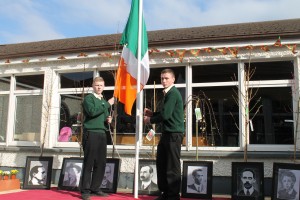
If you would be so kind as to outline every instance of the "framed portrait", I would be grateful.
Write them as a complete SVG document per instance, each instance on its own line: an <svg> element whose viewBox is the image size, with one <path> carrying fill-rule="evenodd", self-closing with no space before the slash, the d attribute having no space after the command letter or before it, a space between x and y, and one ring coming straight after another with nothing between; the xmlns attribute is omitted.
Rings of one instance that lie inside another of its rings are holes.
<svg viewBox="0 0 300 200"><path fill-rule="evenodd" d="M232 187L231 191L232 199L235 200L264 200L264 166L263 162L233 162L232 165Z"/></svg>
<svg viewBox="0 0 300 200"><path fill-rule="evenodd" d="M38 157L28 156L26 159L25 176L24 174L23 185L23 189L50 189L51 183L52 166L53 162L53 157Z"/></svg>
<svg viewBox="0 0 300 200"><path fill-rule="evenodd" d="M299 164L279 163L273 163L273 189L271 198L272 200L287 199L299 199L300 197L299 192L300 194L300 182L299 184L300 178L300 166Z"/></svg>
<svg viewBox="0 0 300 200"><path fill-rule="evenodd" d="M72 157L70 158L65 158L64 157L62 166L61 171L59 178L58 189L67 190L79 190L81 177L82 173L83 165L83 158L77 157Z"/></svg>
<svg viewBox="0 0 300 200"><path fill-rule="evenodd" d="M208 199L212 199L212 174L213 162L203 161L183 161L183 173L181 189L182 197L191 198Z"/></svg>
<svg viewBox="0 0 300 200"><path fill-rule="evenodd" d="M104 176L102 182L101 186L100 186L102 191L108 193L116 193L118 184L119 173L120 163L120 159L114 158L107 158L107 159Z"/></svg>
<svg viewBox="0 0 300 200"><path fill-rule="evenodd" d="M159 194L159 192L157 184L157 176L156 165L156 161L152 159L147 160L145 159L141 159L139 160L138 175L138 194L157 195ZM133 193L135 189L136 188L133 188Z"/></svg>

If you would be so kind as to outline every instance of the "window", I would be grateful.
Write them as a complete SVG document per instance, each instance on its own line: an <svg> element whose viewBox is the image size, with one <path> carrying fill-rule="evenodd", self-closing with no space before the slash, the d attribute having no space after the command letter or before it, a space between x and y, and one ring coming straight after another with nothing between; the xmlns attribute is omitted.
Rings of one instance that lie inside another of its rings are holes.
<svg viewBox="0 0 300 200"><path fill-rule="evenodd" d="M250 121L249 134L249 138L250 144L276 144L280 145L285 144L294 144L293 103L292 98L293 100L292 84L291 86L294 70L293 61L278 61L276 62L257 62L251 63L250 69L248 63L245 64L245 71L253 71L253 75L250 78L249 84L250 86L249 90L252 94L250 99L249 110Z"/></svg>
<svg viewBox="0 0 300 200"><path fill-rule="evenodd" d="M30 90L43 89L44 85L44 75L27 75L25 76L16 76L16 90Z"/></svg>
<svg viewBox="0 0 300 200"><path fill-rule="evenodd" d="M231 63L229 64L222 64L202 65L192 66L192 77L193 83L192 94L189 98L193 110L192 121L192 145L195 146L198 144L198 146L228 146L235 147L239 145L239 106L233 97L237 92L237 87L238 69L237 64ZM196 122L195 108L200 109L200 117ZM224 82L228 82L227 86L222 85Z"/></svg>
<svg viewBox="0 0 300 200"><path fill-rule="evenodd" d="M236 93L237 89L236 86L225 86L223 87L207 87L203 88L197 87L193 88L194 101L193 112L196 106L196 101L198 101L197 107L200 108L201 115L201 119L197 121L198 123L196 124L196 118L195 113L193 113L192 128L193 142L193 146L196 146L197 142L196 137L196 133L198 133L198 146L238 146L239 142L239 131L238 127L239 121L239 108L237 104L234 100L232 96Z"/></svg>
<svg viewBox="0 0 300 200"><path fill-rule="evenodd" d="M15 126L14 133L14 140L17 141L40 141L41 128L42 110L42 96L40 95L37 95L33 96L18 96L16 100Z"/></svg>
<svg viewBox="0 0 300 200"><path fill-rule="evenodd" d="M238 71L237 70L237 65L233 63L230 64L223 64L207 65L193 66L193 68L192 79L193 83L197 83L214 82L224 82L237 81L233 79L233 78L235 74L237 78Z"/></svg>
<svg viewBox="0 0 300 200"><path fill-rule="evenodd" d="M61 88L76 88L89 87L92 85L93 77L93 72L76 72L72 73L64 73L60 74L60 82Z"/></svg>
<svg viewBox="0 0 300 200"><path fill-rule="evenodd" d="M254 98L250 103L250 109L253 111L249 113L251 118L257 110L259 106L261 106L258 112L252 121L252 127L250 127L250 144L293 144L294 140L293 131L294 133L293 124L293 112L291 87L274 87L270 88L258 88L257 93ZM257 100L259 102L256 104Z"/></svg>
<svg viewBox="0 0 300 200"><path fill-rule="evenodd" d="M0 142L5 142L6 140L7 121L8 117L8 107L9 95L0 95Z"/></svg>
<svg viewBox="0 0 300 200"><path fill-rule="evenodd" d="M0 91L9 91L10 89L10 77L0 77Z"/></svg>
<svg viewBox="0 0 300 200"><path fill-rule="evenodd" d="M60 114L59 127L57 141L60 142L76 142L81 141L81 132L83 120L84 119L82 107L82 103L85 96L93 91L92 87L93 77L94 72L90 71L90 72L63 73L60 74L61 79L60 100ZM99 71L98 73L104 78L105 82L105 89L102 94L105 99L110 99L113 95L113 90L108 89L107 82L111 85L115 82L111 82L112 72L108 71ZM111 140L111 137L108 134L108 139ZM113 131L113 127L111 126L111 130ZM110 141L107 143L109 144L112 142Z"/></svg>
<svg viewBox="0 0 300 200"><path fill-rule="evenodd" d="M42 94L44 85L44 75L40 74L36 75L15 76L16 84L15 99L14 124L13 133L14 137L14 141L29 141L31 142L36 141L40 142L41 126L41 121L43 117L42 111L43 105L43 98ZM47 112L43 114L48 114Z"/></svg>
<svg viewBox="0 0 300 200"><path fill-rule="evenodd" d="M279 80L292 79L293 77L293 70L294 66L292 61L279 61L277 62L259 62L251 63L249 66L249 63L245 63L246 67L245 71L246 70L250 69L249 68L254 70L254 73L252 77L251 76L251 81L260 80Z"/></svg>
<svg viewBox="0 0 300 200"><path fill-rule="evenodd" d="M78 140L82 137L80 135L82 120L82 108L81 103L82 105L83 94L61 94L61 98L60 117L60 123L58 141L61 142L76 142L81 140Z"/></svg>
<svg viewBox="0 0 300 200"><path fill-rule="evenodd" d="M0 77L0 143L6 141L7 128L8 114L9 102L9 98L10 84L11 80L10 77Z"/></svg>

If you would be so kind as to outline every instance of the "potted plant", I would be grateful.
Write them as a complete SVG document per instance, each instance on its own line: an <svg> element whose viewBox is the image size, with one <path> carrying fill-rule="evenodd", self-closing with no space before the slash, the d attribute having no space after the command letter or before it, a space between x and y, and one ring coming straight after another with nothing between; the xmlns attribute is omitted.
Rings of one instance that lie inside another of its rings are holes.
<svg viewBox="0 0 300 200"><path fill-rule="evenodd" d="M3 170L0 170L0 180L4 179L2 178L3 174Z"/></svg>
<svg viewBox="0 0 300 200"><path fill-rule="evenodd" d="M3 180L0 180L0 192L10 190L20 189L20 180L18 179L13 179L12 177L16 175L18 172L18 170L14 169L13 170L9 170L3 171L5 170L0 170L3 178ZM11 179L9 179L9 176L11 176Z"/></svg>
<svg viewBox="0 0 300 200"><path fill-rule="evenodd" d="M16 176L19 171L17 169L13 169L10 171L11 175L11 179L16 179Z"/></svg>
<svg viewBox="0 0 300 200"><path fill-rule="evenodd" d="M8 180L9 179L10 171L3 171L3 180Z"/></svg>

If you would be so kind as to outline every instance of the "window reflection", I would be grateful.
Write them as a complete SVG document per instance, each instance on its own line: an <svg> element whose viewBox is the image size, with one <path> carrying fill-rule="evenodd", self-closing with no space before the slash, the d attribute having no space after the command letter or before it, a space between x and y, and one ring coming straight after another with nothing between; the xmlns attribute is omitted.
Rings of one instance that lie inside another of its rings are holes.
<svg viewBox="0 0 300 200"><path fill-rule="evenodd" d="M44 75L27 75L25 76L16 76L16 90L30 90L43 89L44 85Z"/></svg>
<svg viewBox="0 0 300 200"><path fill-rule="evenodd" d="M35 95L33 96L17 96L15 123L14 136L14 140L19 141L40 141L41 128L42 110L42 96L40 95Z"/></svg>
<svg viewBox="0 0 300 200"><path fill-rule="evenodd" d="M64 73L60 74L60 80L61 78L60 85L61 83L61 88L75 88L90 87L92 86L93 78L93 72L76 72L74 73Z"/></svg>
<svg viewBox="0 0 300 200"><path fill-rule="evenodd" d="M6 138L7 121L8 117L8 107L9 96L7 95L0 95L0 142L5 142Z"/></svg>
<svg viewBox="0 0 300 200"><path fill-rule="evenodd" d="M282 61L278 62L261 62L251 63L250 67L250 70L254 70L254 74L251 78L252 82L254 80L278 80L291 79L293 78L294 70L293 62L291 61ZM246 72L249 68L249 64L247 63L245 64L246 68Z"/></svg>
<svg viewBox="0 0 300 200"><path fill-rule="evenodd" d="M235 74L237 78L238 71L237 64L233 63L229 64L225 64L205 65L193 66L193 68L192 79L193 83L215 82L223 82L234 81L236 80L232 80Z"/></svg>
<svg viewBox="0 0 300 200"><path fill-rule="evenodd" d="M80 141L81 134L82 116L82 105L81 107L83 97L82 94L65 94L61 96L60 118L60 125L58 139L59 142L75 142Z"/></svg>
<svg viewBox="0 0 300 200"><path fill-rule="evenodd" d="M110 71L100 71L98 72L99 76L103 77L105 81L105 86L113 86L115 85L115 81L114 76L116 75L116 71L112 70L108 70Z"/></svg>
<svg viewBox="0 0 300 200"><path fill-rule="evenodd" d="M252 121L253 129L250 129L250 144L293 144L294 142L293 132L294 132L293 126L293 122L292 93L290 87L277 87L275 88L259 88L256 95L254 97L249 106L250 110L252 110L250 113L250 117L254 116L255 112L259 111L255 116ZM261 106L259 110L258 109L259 106ZM259 102L255 104L258 100Z"/></svg>
<svg viewBox="0 0 300 200"><path fill-rule="evenodd" d="M10 89L10 77L0 77L0 91L9 91Z"/></svg>
<svg viewBox="0 0 300 200"><path fill-rule="evenodd" d="M193 118L192 122L193 138L193 146L197 145L196 136L196 132L198 132L198 145L211 146L238 146L239 132L238 128L239 120L239 110L238 106L234 100L232 96L237 90L235 86L230 86L226 87L219 87L197 88L193 88L194 101L193 102ZM198 99L198 106L201 111L202 119L198 121L198 124L196 124L196 118L194 110L196 106L196 102Z"/></svg>

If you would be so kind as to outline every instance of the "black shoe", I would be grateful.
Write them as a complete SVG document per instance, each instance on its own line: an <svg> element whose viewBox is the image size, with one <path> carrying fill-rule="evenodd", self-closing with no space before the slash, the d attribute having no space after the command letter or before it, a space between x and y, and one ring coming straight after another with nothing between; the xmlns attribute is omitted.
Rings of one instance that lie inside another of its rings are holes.
<svg viewBox="0 0 300 200"><path fill-rule="evenodd" d="M82 200L90 200L90 194L82 194Z"/></svg>
<svg viewBox="0 0 300 200"><path fill-rule="evenodd" d="M91 195L94 196L106 197L109 195L101 191L97 191L99 192L92 192Z"/></svg>

